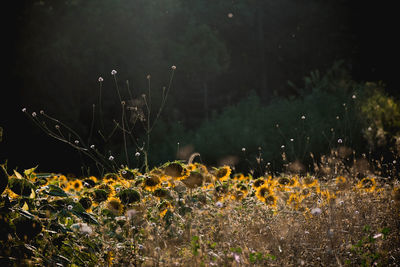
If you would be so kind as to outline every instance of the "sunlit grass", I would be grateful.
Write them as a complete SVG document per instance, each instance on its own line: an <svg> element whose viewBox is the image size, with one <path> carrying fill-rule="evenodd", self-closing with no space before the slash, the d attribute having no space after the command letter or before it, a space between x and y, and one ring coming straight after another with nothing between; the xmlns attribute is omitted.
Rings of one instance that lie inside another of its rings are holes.
<svg viewBox="0 0 400 267"><path fill-rule="evenodd" d="M188 266L228 266L271 265L275 266L356 265L395 265L399 258L399 186L397 182L389 181L372 175L361 179L342 175L328 181L322 181L310 175L283 174L278 177L267 176L257 177L236 173L228 166L211 168L198 163L171 162L145 173L126 168L102 177L72 177L51 173L37 173L34 167L21 173L15 171L10 174L2 173L2 179L8 179L8 184L1 196L1 262L8 265L49 266Z"/></svg>

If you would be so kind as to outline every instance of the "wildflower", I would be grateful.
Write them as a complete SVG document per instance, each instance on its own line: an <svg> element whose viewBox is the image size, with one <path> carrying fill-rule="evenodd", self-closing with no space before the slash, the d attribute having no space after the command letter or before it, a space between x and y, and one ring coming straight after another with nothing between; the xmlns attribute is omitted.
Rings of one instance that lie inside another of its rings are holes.
<svg viewBox="0 0 400 267"><path fill-rule="evenodd" d="M138 153L137 151L135 154L136 157L139 157L140 155L139 151Z"/></svg>
<svg viewBox="0 0 400 267"><path fill-rule="evenodd" d="M26 112L26 108L22 108L22 112Z"/></svg>
<svg viewBox="0 0 400 267"><path fill-rule="evenodd" d="M311 214L314 215L318 215L322 213L322 210L321 209L317 207L318 208L314 208L311 210Z"/></svg>
<svg viewBox="0 0 400 267"><path fill-rule="evenodd" d="M305 120L306 117L304 116L306 115L302 115L301 118L303 120Z"/></svg>
<svg viewBox="0 0 400 267"><path fill-rule="evenodd" d="M244 146L242 149L242 152L245 152L246 150L246 148Z"/></svg>
<svg viewBox="0 0 400 267"><path fill-rule="evenodd" d="M103 82L105 80L101 77L99 77L98 80L98 82Z"/></svg>
<svg viewBox="0 0 400 267"><path fill-rule="evenodd" d="M80 143L78 142L80 141L76 140L73 142L77 145Z"/></svg>
<svg viewBox="0 0 400 267"><path fill-rule="evenodd" d="M343 143L343 140L339 138L337 142L340 144Z"/></svg>
<svg viewBox="0 0 400 267"><path fill-rule="evenodd" d="M172 65L171 68L172 70L176 70L176 66L174 65Z"/></svg>
<svg viewBox="0 0 400 267"><path fill-rule="evenodd" d="M228 18L233 18L233 13L228 13L227 17L228 15Z"/></svg>
<svg viewBox="0 0 400 267"><path fill-rule="evenodd" d="M223 203L218 201L218 202L215 203L218 208L222 208L223 207Z"/></svg>
<svg viewBox="0 0 400 267"><path fill-rule="evenodd" d="M73 208L73 206L72 205L68 205L67 208L68 210L72 210Z"/></svg>
<svg viewBox="0 0 400 267"><path fill-rule="evenodd" d="M117 73L117 71L116 70L112 70L111 73L111 75L116 75Z"/></svg>
<svg viewBox="0 0 400 267"><path fill-rule="evenodd" d="M36 111L35 113L34 111L32 114L32 117L36 117L37 115Z"/></svg>
<svg viewBox="0 0 400 267"><path fill-rule="evenodd" d="M382 236L382 234L380 233L375 235L374 234L373 238L376 239Z"/></svg>
<svg viewBox="0 0 400 267"><path fill-rule="evenodd" d="M112 161L114 160L114 157L113 156L109 156L109 160Z"/></svg>
<svg viewBox="0 0 400 267"><path fill-rule="evenodd" d="M90 148L93 149L95 148L95 145L90 145Z"/></svg>

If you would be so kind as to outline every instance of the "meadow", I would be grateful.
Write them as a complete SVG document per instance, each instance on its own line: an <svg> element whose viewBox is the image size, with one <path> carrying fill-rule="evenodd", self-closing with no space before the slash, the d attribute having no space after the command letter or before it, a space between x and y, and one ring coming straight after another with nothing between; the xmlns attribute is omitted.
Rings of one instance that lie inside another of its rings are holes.
<svg viewBox="0 0 400 267"><path fill-rule="evenodd" d="M199 127L198 132L185 135L179 129L174 133L154 127L165 105L176 67L172 65L169 85L163 88L158 109L151 105L150 75L146 77L149 85L147 93L133 99L128 85L129 98L121 94L115 70L111 71L121 107L120 121L111 121L110 135L105 131L101 102L103 78L99 77L99 98L98 109L93 104L93 117L87 142L70 127L42 111L29 113L25 107L21 110L40 128L50 136L71 146L92 161L92 170L83 162L81 175L39 171L38 166L24 170L8 168L7 161L0 165L0 266L299 266L397 266L400 262L400 185L398 177L400 110L396 100L384 93L380 83L356 83L344 75L336 75L335 69L322 76L317 71L305 80L304 97L296 99L275 101L264 107L254 96L214 117ZM177 136L187 143L194 143L199 152L187 152L183 159L150 164L150 159L164 154L171 155L176 148L172 136ZM230 158L238 159L240 153L247 155L239 163L211 164L201 160L221 157L238 153ZM115 145L101 147L96 140L108 142L115 132L121 133ZM137 125L142 126L142 139L136 139ZM249 163L248 172L243 172L240 167L243 162ZM227 132L232 125L241 126ZM94 119L100 117L100 123L95 124ZM367 146L369 153L361 153ZM98 126L97 139L93 137Z"/></svg>
<svg viewBox="0 0 400 267"><path fill-rule="evenodd" d="M285 174L273 177L269 175L257 177L233 172L229 166L211 168L199 163L174 161L155 168L146 173L141 173L136 169L124 168L115 173L108 173L101 177L68 177L62 174L50 173L37 173L33 167L22 172L6 170L6 165L2 165L1 226L0 261L2 266L397 266L400 258L400 235L399 231L400 189L398 182L371 174L359 179L358 174L338 175L331 179L318 179L311 175Z"/></svg>

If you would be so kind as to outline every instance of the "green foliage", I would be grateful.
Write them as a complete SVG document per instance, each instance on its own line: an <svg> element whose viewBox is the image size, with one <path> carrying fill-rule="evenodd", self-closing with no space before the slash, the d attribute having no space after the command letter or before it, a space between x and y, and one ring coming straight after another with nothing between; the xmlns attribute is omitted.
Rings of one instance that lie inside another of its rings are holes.
<svg viewBox="0 0 400 267"><path fill-rule="evenodd" d="M197 256L199 254L200 244L200 240L199 236L193 236L191 239L191 249L194 256Z"/></svg>
<svg viewBox="0 0 400 267"><path fill-rule="evenodd" d="M250 168L256 169L258 164L254 159L258 158L263 161L263 165L269 162L274 166L275 170L281 170L285 163L299 161L309 170L313 160L310 156L311 152L318 160L320 155L329 154L331 150L340 146L349 147L359 153L365 153L374 148L372 140L377 140L378 134L383 134L386 140L396 140L396 136L400 136L400 113L398 101L384 93L383 88L373 83L358 83L352 80L341 62L337 62L324 74L314 70L305 80L303 88L295 87L301 97L284 99L276 98L266 105L262 105L259 98L254 92L234 106L225 107L220 114L215 113L210 120L201 124L194 130L185 132L181 125L176 124L169 128L162 128L163 136L167 142L162 144L158 143L157 147L163 155L175 155L178 141L181 147L193 147L193 152L199 152L202 159L211 164L220 164L228 156L233 157L240 168L251 162ZM171 158L162 158L155 155L155 162ZM241 148L246 148L244 153Z"/></svg>
<svg viewBox="0 0 400 267"><path fill-rule="evenodd" d="M359 107L362 115L365 119L365 128L364 135L372 147L378 145L378 146L387 145L393 143L395 139L400 137L400 102L393 97L389 96L384 90L384 85L381 83L376 83L368 82L362 92L364 100L359 103Z"/></svg>
<svg viewBox="0 0 400 267"><path fill-rule="evenodd" d="M340 145L348 146L360 152L365 149L365 142L361 131L364 125L363 116L358 116L359 98L352 97L365 85L353 82L339 61L327 73L323 75L316 71L306 78L304 88L297 88L302 97L285 99L275 98L267 105L263 105L257 95L253 93L237 104L226 108L219 114L215 114L209 121L202 124L195 130L180 137L180 146L192 145L195 151L200 153L201 157L211 164L219 164L226 156L231 156L241 159L242 164L247 158L253 161L257 157L261 158L265 163L270 162L278 169L286 162L300 161L307 167L313 161L310 157L311 152L316 156L328 153L332 149ZM170 136L178 136L173 131ZM165 150L165 146L161 146L161 151ZM244 154L242 148L246 149ZM284 158L281 153L285 153Z"/></svg>

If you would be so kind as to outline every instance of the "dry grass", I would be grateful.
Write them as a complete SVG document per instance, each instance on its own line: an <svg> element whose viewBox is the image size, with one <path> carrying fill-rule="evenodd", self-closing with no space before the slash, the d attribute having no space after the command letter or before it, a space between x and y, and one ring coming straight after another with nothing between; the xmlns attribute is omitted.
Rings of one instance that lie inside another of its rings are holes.
<svg viewBox="0 0 400 267"><path fill-rule="evenodd" d="M15 173L9 176L9 186L3 194L2 215L10 228L7 240L1 241L1 260L14 266L25 265L103 266L309 266L396 266L400 261L400 235L399 231L400 191L398 181L369 176L361 180L350 175L340 176L322 181L312 176L284 175L277 177L264 176L255 178L232 173L228 166L210 170L202 164L184 164L175 162L153 170L149 173L141 174L134 170L125 169L115 174L109 174L102 179L87 177L79 180L58 175L42 176L31 171L19 176ZM25 216L28 212L43 225L43 230L30 239L18 234L16 219ZM26 197L17 194L16 179L25 179L36 187L36 194ZM21 246L30 247L31 253L21 250L21 259L16 259L14 251ZM83 199L90 199L93 203L83 211ZM66 192L66 196L53 196L61 192ZM8 213L4 212L6 204L10 206ZM197 177L191 185L189 177ZM94 220L89 220L85 214L90 214ZM59 229L69 229L74 232L66 232ZM14 206L7 204L6 197Z"/></svg>

